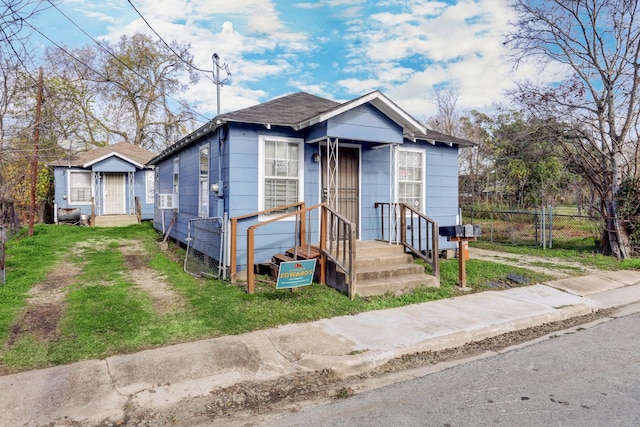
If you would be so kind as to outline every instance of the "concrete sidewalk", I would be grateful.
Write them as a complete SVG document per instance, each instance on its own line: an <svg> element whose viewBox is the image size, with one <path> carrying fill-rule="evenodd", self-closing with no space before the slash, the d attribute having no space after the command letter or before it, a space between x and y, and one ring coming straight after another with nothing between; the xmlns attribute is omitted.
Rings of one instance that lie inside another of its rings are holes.
<svg viewBox="0 0 640 427"><path fill-rule="evenodd" d="M348 376L366 371L401 355L451 348L508 332L588 314L597 309L619 307L640 301L640 271L619 271L590 276L556 280L548 283L500 291L491 291L399 308L328 319L302 324L293 324L236 336L228 336L177 345L99 360L94 360L0 377L0 426L40 426L61 420L68 426L74 421L84 424L92 424L105 419L122 420L126 405L134 404L157 409L178 403L184 398L209 395L215 389L247 381L272 380L284 375L302 371L331 369L341 376Z"/></svg>

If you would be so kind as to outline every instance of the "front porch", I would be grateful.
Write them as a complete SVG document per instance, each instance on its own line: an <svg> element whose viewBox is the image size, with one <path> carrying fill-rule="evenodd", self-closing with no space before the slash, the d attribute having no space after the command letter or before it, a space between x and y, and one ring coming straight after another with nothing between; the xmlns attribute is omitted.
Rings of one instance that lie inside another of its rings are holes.
<svg viewBox="0 0 640 427"><path fill-rule="evenodd" d="M380 234L385 241L376 240L356 241L356 225L349 221L323 203L307 208L303 202L230 219L230 276L233 283L239 279L237 252L238 222L278 211L296 210L249 226L246 235L246 276L248 292L253 294L255 287L255 276L258 264L253 255L258 249L255 244L256 230L266 225L276 223L288 218L295 218L292 234L297 245L284 253L272 253L271 269L276 273L280 262L307 259L311 256L318 259L316 276L319 281L347 294L350 298L409 292L420 287L439 287L439 259L437 225L434 221L404 204L379 204L380 208L387 205L388 210L380 209ZM309 220L313 211L319 212L319 229L315 233L307 227L317 222ZM426 274L424 266L414 263L414 257L422 258L430 267L432 274ZM310 236L316 236L319 242L316 246L306 244Z"/></svg>
<svg viewBox="0 0 640 427"><path fill-rule="evenodd" d="M354 270L355 282L354 292L357 296L362 297L390 294L396 295L406 293L422 287L440 287L439 279L433 275L426 274L423 266L414 262L414 257L405 251L405 247L399 244L373 240L375 241L357 241L355 245L355 266ZM328 285L349 295L349 276L345 270L339 267L336 263L329 260L326 267L325 280ZM309 258L306 247L291 249L284 254L278 254L274 256L271 265L271 275L273 280L277 280L278 265L283 262ZM311 247L312 258L320 259L321 253L316 245Z"/></svg>

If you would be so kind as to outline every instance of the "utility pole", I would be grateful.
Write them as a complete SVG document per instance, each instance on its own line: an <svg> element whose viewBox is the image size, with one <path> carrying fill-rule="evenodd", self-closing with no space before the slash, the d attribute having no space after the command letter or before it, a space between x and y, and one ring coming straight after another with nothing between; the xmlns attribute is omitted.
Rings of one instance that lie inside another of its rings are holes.
<svg viewBox="0 0 640 427"><path fill-rule="evenodd" d="M225 84L229 84L231 81L231 73L228 64L224 63L225 64L220 65L219 61L219 57L217 53L214 53L212 57L214 66L213 80L217 88L217 112L216 116L220 114L220 109L221 87ZM220 78L220 71L221 69L225 71L226 76L222 81Z"/></svg>
<svg viewBox="0 0 640 427"><path fill-rule="evenodd" d="M28 235L33 237L36 208L36 193L38 173L39 141L41 114L42 105L43 83L43 71L40 67L39 74L35 122L34 143L34 154L32 163L31 184L31 200Z"/></svg>

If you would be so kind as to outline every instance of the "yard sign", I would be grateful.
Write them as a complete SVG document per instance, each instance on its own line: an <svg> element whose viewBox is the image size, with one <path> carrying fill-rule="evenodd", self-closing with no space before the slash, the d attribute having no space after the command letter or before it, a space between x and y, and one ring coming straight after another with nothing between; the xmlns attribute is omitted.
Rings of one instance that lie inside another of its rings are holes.
<svg viewBox="0 0 640 427"><path fill-rule="evenodd" d="M284 262L280 264L276 288L277 289L293 288L310 285L313 279L316 263L316 259L310 260L303 260Z"/></svg>

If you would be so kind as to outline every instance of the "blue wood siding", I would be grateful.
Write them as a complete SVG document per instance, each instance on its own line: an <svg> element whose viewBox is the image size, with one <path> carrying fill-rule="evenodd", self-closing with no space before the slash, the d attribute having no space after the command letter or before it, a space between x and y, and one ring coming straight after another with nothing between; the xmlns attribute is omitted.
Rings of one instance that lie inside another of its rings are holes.
<svg viewBox="0 0 640 427"><path fill-rule="evenodd" d="M152 220L154 213L154 205L153 200L151 203L147 203L146 173L150 171L152 175L154 171L147 170L137 170L134 176L134 195L139 197L141 206L141 220ZM135 209L135 206L132 208Z"/></svg>
<svg viewBox="0 0 640 427"><path fill-rule="evenodd" d="M458 150L457 146L433 145L427 144L426 167L426 177L427 185L425 202L426 206L427 215L431 218L437 221L439 226L452 225L456 224L458 212ZM440 238L439 243L439 247L443 249L456 247L455 243L447 242L446 238Z"/></svg>
<svg viewBox="0 0 640 427"><path fill-rule="evenodd" d="M81 208L81 214L91 215L91 204L69 204L68 185L68 179L70 171L86 172L86 170L80 168L54 167L54 203L57 208Z"/></svg>
<svg viewBox="0 0 640 427"><path fill-rule="evenodd" d="M380 213L374 206L376 202L390 202L390 148L374 148L381 143L399 143L424 150L426 166L425 179L425 213L442 225L454 224L458 213L458 148L403 140L402 129L373 106L363 105L299 133L291 128L270 127L231 122L228 126L226 141L219 145L219 129L189 143L173 155L156 165L159 170L159 193L171 193L173 182L173 158L180 157L180 171L179 212L175 213L177 221L171 232L171 237L182 243L186 242L188 220L198 217L199 163L199 147L208 143L210 155L209 183L224 182L224 198L219 198L217 194L209 191L210 215L218 217L227 212L229 218L257 212L259 204L258 184L259 176L259 139L261 135L298 138L316 143L303 143L304 200L308 207L321 202L321 178L320 163L313 163L313 154L318 152L318 142L330 135L339 138L341 144L360 146L360 240L380 239ZM268 262L274 254L282 252L294 246L295 221L284 220L257 228L255 234L256 262ZM246 247L247 227L259 223L259 217L240 221L237 234L238 252L237 264L239 272L246 268ZM155 209L154 226L161 231L163 215L165 232L174 216L173 211ZM312 232L309 240L315 243L318 238L319 214L315 211L308 224ZM454 246L441 239L440 244L443 248ZM218 161L221 146L222 160Z"/></svg>
<svg viewBox="0 0 640 427"><path fill-rule="evenodd" d="M371 240L381 238L380 223L380 211L375 209L375 202L390 202L390 148L383 148L372 150L370 144L363 144L363 148L361 156L361 224L360 238L363 240Z"/></svg>
<svg viewBox="0 0 640 427"><path fill-rule="evenodd" d="M91 174L92 170L78 168L54 167L54 201L57 208L80 208L82 214L91 215L91 204L69 204L68 179L70 172L86 172ZM154 203L146 203L146 189L145 174L147 170L143 170L137 169L134 175L134 196L140 197L142 212L142 220L151 220L154 216ZM124 173L124 177L126 196L126 213L133 213L135 210L135 205L129 203L129 182L128 173ZM102 180L101 179L96 189L92 174L90 176L93 189L93 194L96 199L103 197ZM96 203L101 207L104 203ZM96 212L97 216L102 212Z"/></svg>
<svg viewBox="0 0 640 427"><path fill-rule="evenodd" d="M91 168L94 172L132 172L136 171L136 166L116 156L112 156L103 160L92 165Z"/></svg>
<svg viewBox="0 0 640 427"><path fill-rule="evenodd" d="M336 137L361 141L369 141L383 143L403 143L402 128L369 104L364 104L328 120L327 129L327 134L332 137Z"/></svg>

